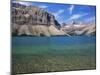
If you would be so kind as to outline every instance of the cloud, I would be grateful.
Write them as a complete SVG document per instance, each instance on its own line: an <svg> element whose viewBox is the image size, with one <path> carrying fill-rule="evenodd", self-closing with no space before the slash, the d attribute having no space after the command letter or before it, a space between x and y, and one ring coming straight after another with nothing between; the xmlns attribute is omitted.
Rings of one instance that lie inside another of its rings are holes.
<svg viewBox="0 0 100 75"><path fill-rule="evenodd" d="M75 14L70 17L67 21L67 22L72 20L76 20L84 16L88 15L88 13L84 13L86 14Z"/></svg>
<svg viewBox="0 0 100 75"><path fill-rule="evenodd" d="M95 20L95 16L93 17L91 17L86 20L87 21L89 22Z"/></svg>
<svg viewBox="0 0 100 75"><path fill-rule="evenodd" d="M93 16L84 20L89 23L94 23L96 18L94 17L96 16Z"/></svg>
<svg viewBox="0 0 100 75"><path fill-rule="evenodd" d="M82 15L78 14L73 15L72 18L71 16L69 20L76 19L80 18Z"/></svg>
<svg viewBox="0 0 100 75"><path fill-rule="evenodd" d="M49 7L46 5L39 5L39 7L45 9Z"/></svg>
<svg viewBox="0 0 100 75"><path fill-rule="evenodd" d="M29 6L34 4L36 7L36 4L34 3L29 2L25 2L19 1L21 2L17 1L13 1L13 3L20 3L18 4ZM45 9L49 6L46 5L38 5L38 7Z"/></svg>
<svg viewBox="0 0 100 75"><path fill-rule="evenodd" d="M59 17L65 10L61 9L61 10L56 11L58 12L53 13L51 13L55 15L55 17Z"/></svg>
<svg viewBox="0 0 100 75"><path fill-rule="evenodd" d="M29 2L25 2L19 1L21 2L17 1L13 1L13 3L20 3L18 4L29 6L33 4Z"/></svg>
<svg viewBox="0 0 100 75"><path fill-rule="evenodd" d="M69 7L69 12L71 15L73 11L75 7L76 6L72 5Z"/></svg>

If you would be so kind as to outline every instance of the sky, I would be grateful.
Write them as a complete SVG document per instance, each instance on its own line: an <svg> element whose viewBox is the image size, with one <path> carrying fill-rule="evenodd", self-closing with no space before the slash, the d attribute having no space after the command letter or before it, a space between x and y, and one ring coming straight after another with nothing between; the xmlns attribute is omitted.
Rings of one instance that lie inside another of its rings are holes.
<svg viewBox="0 0 100 75"><path fill-rule="evenodd" d="M81 5L67 4L63 4L53 3L39 2L28 2L22 1L24 2L19 1L21 2L17 2L23 5L30 6L30 5L39 7L44 9L55 16L56 19L60 24L65 23L67 24L73 22L71 21L76 21L82 23L95 24L96 14L96 7L95 6Z"/></svg>

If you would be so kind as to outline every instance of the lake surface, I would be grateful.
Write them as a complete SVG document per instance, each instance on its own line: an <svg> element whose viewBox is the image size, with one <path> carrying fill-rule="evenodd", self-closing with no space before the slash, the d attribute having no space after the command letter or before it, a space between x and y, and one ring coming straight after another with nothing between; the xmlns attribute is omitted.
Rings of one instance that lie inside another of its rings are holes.
<svg viewBox="0 0 100 75"><path fill-rule="evenodd" d="M63 71L80 70L95 69L96 67L96 40L95 36L78 36L66 37L62 36L64 37L12 37L12 72L15 73L28 73L45 72Z"/></svg>

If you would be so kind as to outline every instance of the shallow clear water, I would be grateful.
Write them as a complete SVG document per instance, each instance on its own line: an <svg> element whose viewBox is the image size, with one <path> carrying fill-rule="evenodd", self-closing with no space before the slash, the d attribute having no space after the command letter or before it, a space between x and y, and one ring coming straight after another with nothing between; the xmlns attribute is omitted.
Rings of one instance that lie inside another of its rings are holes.
<svg viewBox="0 0 100 75"><path fill-rule="evenodd" d="M95 44L96 40L95 36L74 36L70 37L13 37L12 40L12 67L13 73L25 73L44 72L61 71L77 70L90 69L95 69L96 65L95 66L96 58L95 60L96 50L96 46Z"/></svg>

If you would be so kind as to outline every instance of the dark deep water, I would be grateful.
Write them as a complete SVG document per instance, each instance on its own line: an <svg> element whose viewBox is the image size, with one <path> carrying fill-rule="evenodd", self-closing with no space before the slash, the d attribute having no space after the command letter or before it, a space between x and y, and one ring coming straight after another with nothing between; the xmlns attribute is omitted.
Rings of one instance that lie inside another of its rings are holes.
<svg viewBox="0 0 100 75"><path fill-rule="evenodd" d="M13 37L12 40L12 72L15 73L28 73L41 72L45 72L62 71L78 70L95 69L96 67L96 40L95 36L74 36L70 37Z"/></svg>

